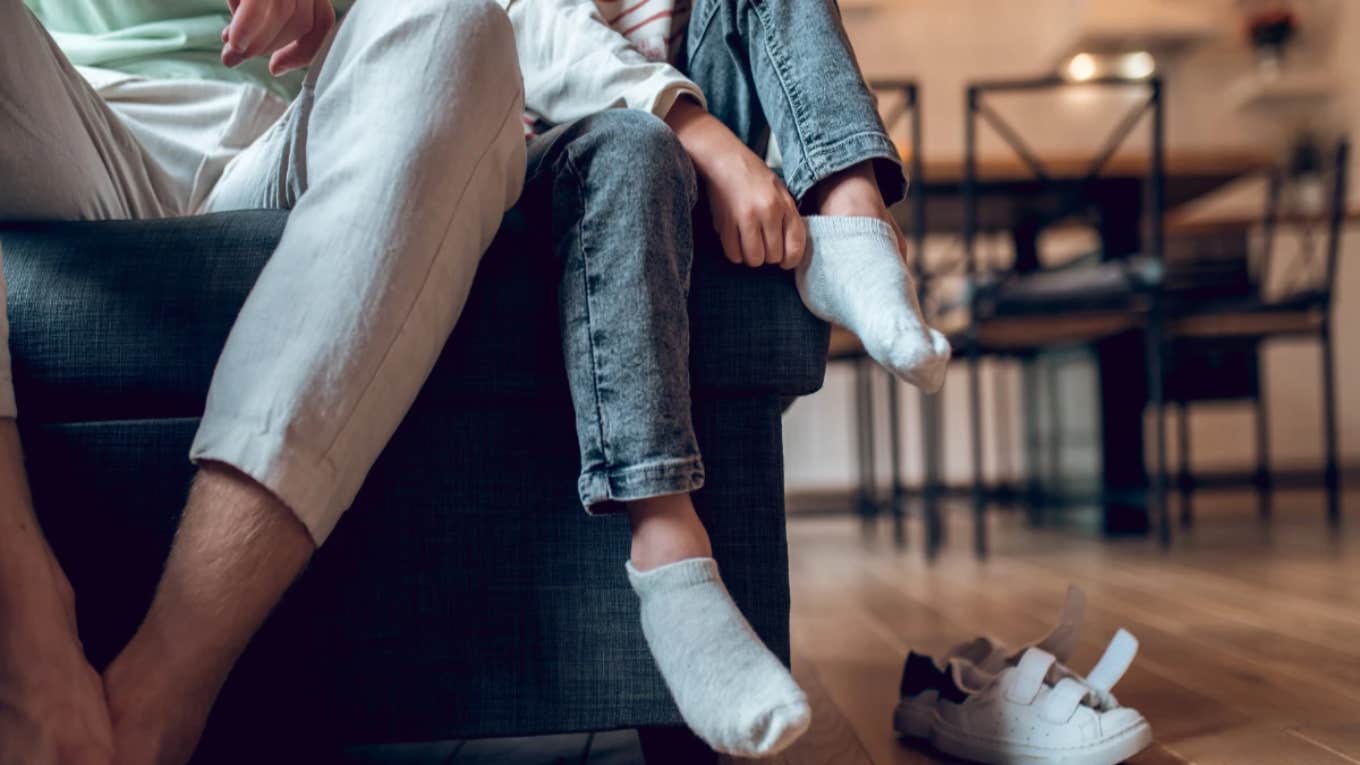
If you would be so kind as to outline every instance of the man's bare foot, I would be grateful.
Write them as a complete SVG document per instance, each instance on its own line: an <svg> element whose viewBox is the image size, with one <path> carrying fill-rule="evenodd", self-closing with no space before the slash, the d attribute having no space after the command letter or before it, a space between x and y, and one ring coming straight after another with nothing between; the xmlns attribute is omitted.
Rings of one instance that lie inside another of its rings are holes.
<svg viewBox="0 0 1360 765"><path fill-rule="evenodd" d="M17 566L8 570L0 587L9 591L0 594L0 765L106 765L112 762L113 747L110 721L100 676L88 663L76 633L73 596L69 584L43 543L32 549L25 575L17 578Z"/></svg>

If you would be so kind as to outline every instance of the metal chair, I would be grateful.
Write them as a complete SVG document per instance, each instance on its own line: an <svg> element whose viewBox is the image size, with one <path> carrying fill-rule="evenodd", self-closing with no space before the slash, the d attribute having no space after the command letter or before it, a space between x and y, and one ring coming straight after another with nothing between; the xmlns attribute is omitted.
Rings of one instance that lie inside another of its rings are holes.
<svg viewBox="0 0 1360 765"><path fill-rule="evenodd" d="M1253 366L1238 370L1240 397L1254 400L1257 464L1254 480L1262 519L1270 518L1273 478L1270 466L1267 400L1260 349L1269 338L1304 337L1316 339L1321 350L1324 458L1323 479L1327 491L1326 520L1335 527L1341 519L1336 396L1331 305L1347 198L1350 146L1344 137L1332 147L1329 158L1305 156L1304 168L1279 166L1269 169L1265 213L1260 223L1262 243L1252 294L1221 300L1199 301L1172 305L1168 336L1174 350L1172 360L1185 359L1191 364L1217 351L1237 352L1249 358ZM1193 523L1192 495L1195 483L1190 467L1189 404L1206 397L1191 387L1172 385L1169 396L1178 402L1179 479L1182 527ZM1278 245L1284 226L1299 234L1299 254L1292 264L1278 262ZM1312 179L1327 191L1325 200L1317 200L1321 209L1310 209L1292 192L1305 187L1302 178ZM1289 282L1282 296L1266 296L1267 281L1277 273ZM1211 232L1225 227L1209 226Z"/></svg>
<svg viewBox="0 0 1360 765"><path fill-rule="evenodd" d="M1083 81L1079 87L1138 89L1147 94L1119 121L1080 178L1057 179L1016 130L987 103L987 96L999 93L1050 91L1075 86L1057 76L1025 80L977 82L967 85L965 107L965 150L962 189L962 230L965 273L972 286L968 326L955 340L955 347L968 362L971 383L970 405L973 466L972 491L975 551L980 557L987 553L986 516L988 497L984 484L980 361L983 356L1016 358L1031 368L1036 352L1048 347L1093 342L1131 331L1141 331L1144 339L1148 400L1157 414L1157 453L1145 500L1164 544L1170 539L1165 506L1164 393L1164 307L1161 290L1165 159L1163 83L1159 79L1133 80L1110 78ZM1110 216L1097 215L1101 201L1094 189L1110 161L1145 115L1149 116L1151 139L1146 171L1141 180L1143 232L1136 221L1119 230L1110 224ZM1036 215L1022 221L1008 221L1016 241L1017 264L1008 273L982 274L976 249L980 229L979 206L990 195L1046 199ZM1057 222L1085 216L1100 230L1103 245L1097 262L1081 262L1055 269L1037 270L1037 238L1039 231ZM990 125L1033 177L1022 182L987 183L978 177L978 119ZM1034 379L1029 367L1021 379Z"/></svg>

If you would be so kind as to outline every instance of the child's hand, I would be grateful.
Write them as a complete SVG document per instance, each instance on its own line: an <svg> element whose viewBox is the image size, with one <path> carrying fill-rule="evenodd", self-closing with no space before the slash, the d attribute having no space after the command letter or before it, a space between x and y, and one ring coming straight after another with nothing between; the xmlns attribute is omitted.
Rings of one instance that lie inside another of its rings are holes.
<svg viewBox="0 0 1360 765"><path fill-rule="evenodd" d="M778 264L785 269L793 269L802 260L806 245L806 227L794 200L780 179L722 123L691 101L682 99L673 106L666 119L691 157L708 193L714 226L720 237L726 257L731 261L757 267L767 264Z"/></svg>
<svg viewBox="0 0 1360 765"><path fill-rule="evenodd" d="M331 0L227 0L233 18L222 34L223 49L221 59L225 66L234 67L248 59L264 55L270 55L269 70L274 77L309 64L337 20Z"/></svg>

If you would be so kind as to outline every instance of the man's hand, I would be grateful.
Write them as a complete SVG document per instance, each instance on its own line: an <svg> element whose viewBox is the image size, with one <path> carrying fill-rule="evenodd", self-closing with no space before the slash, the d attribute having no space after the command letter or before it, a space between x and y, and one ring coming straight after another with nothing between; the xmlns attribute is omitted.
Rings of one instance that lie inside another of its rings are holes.
<svg viewBox="0 0 1360 765"><path fill-rule="evenodd" d="M727 258L734 263L745 263L752 267L776 263L785 269L795 268L802 259L806 248L806 227L794 200L781 180L723 124L691 100L681 98L665 118L691 157L708 193L713 220Z"/></svg>
<svg viewBox="0 0 1360 765"><path fill-rule="evenodd" d="M310 63L336 22L335 12L330 0L227 0L233 18L222 34L223 47L221 59L225 66L234 67L246 60L258 56L270 55L269 70L275 77Z"/></svg>

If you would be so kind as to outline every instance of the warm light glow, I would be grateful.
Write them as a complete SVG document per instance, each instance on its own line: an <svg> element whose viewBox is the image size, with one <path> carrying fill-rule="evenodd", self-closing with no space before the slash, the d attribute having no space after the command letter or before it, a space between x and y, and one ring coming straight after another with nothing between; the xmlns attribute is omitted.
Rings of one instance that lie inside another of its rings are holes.
<svg viewBox="0 0 1360 765"><path fill-rule="evenodd" d="M1097 64L1095 59L1090 53L1078 53L1069 60L1066 69L1069 78L1078 82L1091 80L1097 73Z"/></svg>
<svg viewBox="0 0 1360 765"><path fill-rule="evenodd" d="M1120 76L1130 79L1145 79L1154 73L1156 66L1154 57L1146 51L1136 51L1122 56L1119 67Z"/></svg>

